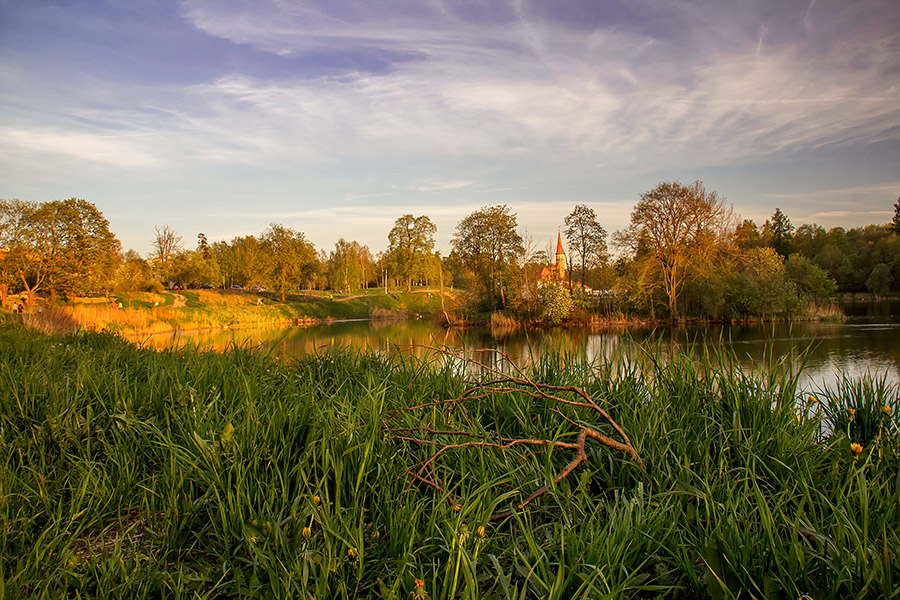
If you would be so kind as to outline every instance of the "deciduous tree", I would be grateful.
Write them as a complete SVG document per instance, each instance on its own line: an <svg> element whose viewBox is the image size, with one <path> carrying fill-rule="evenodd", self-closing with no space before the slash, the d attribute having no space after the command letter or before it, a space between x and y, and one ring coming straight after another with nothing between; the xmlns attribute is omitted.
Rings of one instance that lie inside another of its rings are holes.
<svg viewBox="0 0 900 600"><path fill-rule="evenodd" d="M576 205L573 211L563 220L567 226L565 233L573 260L572 268L578 267L580 271L580 283L584 286L587 272L604 264L608 257L606 240L607 232L598 222L595 211L586 205Z"/></svg>
<svg viewBox="0 0 900 600"><path fill-rule="evenodd" d="M171 268L171 264L176 255L183 250L182 239L175 230L166 225L162 229L155 227L155 232L154 237L151 241L151 257L155 273L158 281L164 285L168 284Z"/></svg>
<svg viewBox="0 0 900 600"><path fill-rule="evenodd" d="M631 226L616 236L620 244L631 249L636 255L645 254L658 265L668 303L670 318L676 318L679 314L677 301L684 282L685 273L690 266L704 259L720 245L728 242L734 230L730 207L726 207L724 199L715 192L707 192L700 180L686 186L677 181L661 183L648 192L642 194L631 215Z"/></svg>
<svg viewBox="0 0 900 600"><path fill-rule="evenodd" d="M283 303L286 291L298 288L311 279L318 264L315 248L305 237L303 233L294 231L279 224L271 224L261 237L261 241L266 255L265 269L267 285L279 293Z"/></svg>
<svg viewBox="0 0 900 600"><path fill-rule="evenodd" d="M425 268L428 257L433 252L436 227L427 216L415 217L408 213L396 220L394 226L389 234L388 262L392 266L397 277L406 280L408 293L411 289L411 283L414 278L420 276Z"/></svg>
<svg viewBox="0 0 900 600"><path fill-rule="evenodd" d="M517 225L516 214L511 212L507 205L486 206L465 217L458 225L452 241L453 251L457 258L480 282L484 293L493 301L499 298L501 306L506 307L506 281L517 260L524 251L522 239L516 230Z"/></svg>

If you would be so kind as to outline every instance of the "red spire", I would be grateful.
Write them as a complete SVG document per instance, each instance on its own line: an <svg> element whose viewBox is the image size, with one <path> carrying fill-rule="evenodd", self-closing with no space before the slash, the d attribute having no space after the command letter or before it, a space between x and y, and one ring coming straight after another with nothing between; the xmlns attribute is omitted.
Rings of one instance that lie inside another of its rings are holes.
<svg viewBox="0 0 900 600"><path fill-rule="evenodd" d="M561 232L558 232L558 240L556 253L559 254L564 254L563 245L562 246L561 236Z"/></svg>

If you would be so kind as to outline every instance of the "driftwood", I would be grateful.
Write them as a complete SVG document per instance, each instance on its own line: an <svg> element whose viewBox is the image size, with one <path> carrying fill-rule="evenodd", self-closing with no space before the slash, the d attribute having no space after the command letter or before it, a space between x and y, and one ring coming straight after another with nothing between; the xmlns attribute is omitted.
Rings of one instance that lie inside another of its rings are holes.
<svg viewBox="0 0 900 600"><path fill-rule="evenodd" d="M456 449L475 448L502 450L520 446L534 447L538 453L542 447L549 452L562 450L572 451L574 455L568 464L548 483L539 488L512 509L491 515L491 521L504 519L535 501L587 460L585 445L588 439L596 441L610 449L625 454L643 470L643 462L623 429L582 389L572 386L556 386L533 381L503 352L496 350L477 350L473 352L491 352L507 362L513 373L504 372L467 356L464 352L428 347L433 350L479 368L487 378L470 386L458 397L423 403L388 413L382 426L386 436L390 439L412 443L422 450L429 447L438 449L428 458L414 458L416 466L406 472L412 481L423 483L445 494L454 509L459 510L459 505L437 476L433 465L446 453ZM551 400L563 406L579 407L590 410L610 426L621 441L611 438L594 427L577 422L556 408L549 409L571 425L576 438L573 443L539 438L508 438L478 433L465 408L466 404L498 394L521 393L533 398ZM473 430L443 430L425 426L411 427L397 427L392 422L402 413L411 413L438 409L459 410ZM458 444L434 439L442 436L460 438Z"/></svg>

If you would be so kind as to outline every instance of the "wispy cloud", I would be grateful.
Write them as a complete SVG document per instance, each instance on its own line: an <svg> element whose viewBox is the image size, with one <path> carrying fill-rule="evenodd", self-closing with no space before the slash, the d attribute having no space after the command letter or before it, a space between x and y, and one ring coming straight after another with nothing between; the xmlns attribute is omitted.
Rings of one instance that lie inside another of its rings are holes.
<svg viewBox="0 0 900 600"><path fill-rule="evenodd" d="M691 178L683 173L753 165L757 175L767 163L831 148L900 148L900 10L894 0L868 0L863 4L818 0L800 5L776 0L742 3L615 1L607 3L572 3L537 0L488 0L483 2L312 0L296 1L186 0L159 39L183 44L172 53L160 42L138 57L132 47L103 46L134 32L118 32L100 11L89 18L62 5L41 13L74 22L54 25L64 35L20 48L8 40L29 38L0 35L0 180L42 182L51 163L59 180L97 169L125 190L140 171L148 187L135 196L168 195L174 185L182 196L272 197L253 202L258 212L222 211L253 223L292 219L333 232L329 219L378 230L403 213L428 210L447 233L460 217L486 203L513 203L523 223L555 223L585 198L603 197L603 222L625 222L632 202L618 194L651 187L650 176ZM869 202L895 185L882 177L871 185L883 189L795 194L776 191L764 198L833 213L846 196ZM72 31L82 36L59 48L50 43ZM867 180L867 166L861 157L855 182Z"/></svg>
<svg viewBox="0 0 900 600"><path fill-rule="evenodd" d="M427 180L420 183L407 186L406 189L410 191L427 192L435 192L451 190L456 190L472 186L476 182L464 180L448 180L444 181L436 180Z"/></svg>

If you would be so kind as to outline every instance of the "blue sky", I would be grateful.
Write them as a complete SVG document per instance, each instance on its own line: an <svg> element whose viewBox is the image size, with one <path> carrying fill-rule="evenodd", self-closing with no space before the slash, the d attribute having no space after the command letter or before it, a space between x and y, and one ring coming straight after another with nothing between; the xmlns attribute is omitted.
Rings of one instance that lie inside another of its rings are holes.
<svg viewBox="0 0 900 600"><path fill-rule="evenodd" d="M191 248L201 230L211 241L259 233L274 221L304 232L318 247L329 251L339 236L356 240L379 252L395 219L406 213L429 215L438 226L437 243L445 253L458 220L483 205L509 204L539 247L548 243L575 204L590 204L610 232L625 226L638 195L664 180L701 181L725 196L740 216L762 222L779 206L795 223L851 226L889 221L900 192L900 2L831 0L602 1L268 0L102 1L0 0L0 197L42 201L80 196L102 209L124 246L147 254L155 226L171 225Z"/></svg>

